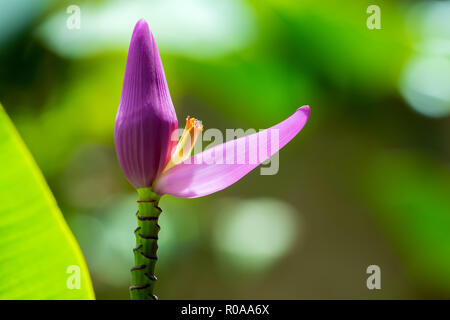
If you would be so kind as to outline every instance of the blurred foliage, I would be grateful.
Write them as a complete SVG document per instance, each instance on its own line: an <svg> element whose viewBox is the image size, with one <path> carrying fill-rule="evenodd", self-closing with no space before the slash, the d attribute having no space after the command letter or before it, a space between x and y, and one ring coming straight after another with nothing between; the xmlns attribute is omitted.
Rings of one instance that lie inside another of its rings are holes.
<svg viewBox="0 0 450 320"><path fill-rule="evenodd" d="M441 167L425 157L412 154L403 154L393 153L379 156L373 160L373 166L369 173L371 196L374 205L379 211L380 220L386 230L393 239L404 257L408 265L408 271L420 281L420 285L429 291L429 294L438 296L443 292L447 291L450 286L450 237L450 199L448 195L450 188L450 173L448 169ZM390 182L385 181L388 176Z"/></svg>
<svg viewBox="0 0 450 320"><path fill-rule="evenodd" d="M161 298L450 298L449 240L446 234L450 212L447 199L450 150L450 83L448 75L450 32L447 14L450 1L376 1L381 9L381 30L368 30L366 9L373 1L303 1L273 0L261 2L240 0L220 1L193 0L144 1L74 1L81 9L81 30L68 30L65 24L67 3L56 1L36 1L30 6L23 0L10 5L0 1L1 11L11 20L0 20L0 40L0 99L38 162L85 253L98 298L126 298L132 254L128 250L134 227L135 195L121 173L113 148L113 125L121 91L128 44L134 22L143 17L148 21L158 43L179 121L189 114L202 120L205 128L264 128L279 122L304 103L312 108L311 119L299 136L280 153L280 172L274 176L259 176L257 170L231 188L203 199L187 200L164 197L162 201L160 261L157 270ZM264 230L273 217L250 204L264 203L263 199L288 210L277 219L266 242L258 231ZM371 264L379 264L382 271L382 291L367 291L365 269ZM259 272L253 272L264 246L275 236L283 244L270 251ZM254 220L246 229L240 225Z"/></svg>
<svg viewBox="0 0 450 320"><path fill-rule="evenodd" d="M0 104L0 163L3 169L0 176L0 183L2 187L0 191L0 253L0 299L90 299L94 297L88 271L84 259L78 246L62 216L60 211L40 172ZM70 288L68 283L75 285L77 280L70 281L78 276L79 288ZM78 271L69 268L74 265Z"/></svg>

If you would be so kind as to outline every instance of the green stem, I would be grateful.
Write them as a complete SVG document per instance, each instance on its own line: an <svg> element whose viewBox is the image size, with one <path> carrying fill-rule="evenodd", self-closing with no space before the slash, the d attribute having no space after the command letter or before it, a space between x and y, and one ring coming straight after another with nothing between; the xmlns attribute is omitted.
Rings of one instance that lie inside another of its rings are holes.
<svg viewBox="0 0 450 320"><path fill-rule="evenodd" d="M138 188L138 205L137 218L138 226L134 232L136 239L136 246L133 250L134 254L135 266L131 269L132 279L132 284L130 288L130 295L132 300L157 300L157 298L153 293L156 278L154 274L155 265L157 260L157 251L158 247L157 243L160 227L158 224L158 218L162 211L158 206L160 196L153 192L151 188Z"/></svg>

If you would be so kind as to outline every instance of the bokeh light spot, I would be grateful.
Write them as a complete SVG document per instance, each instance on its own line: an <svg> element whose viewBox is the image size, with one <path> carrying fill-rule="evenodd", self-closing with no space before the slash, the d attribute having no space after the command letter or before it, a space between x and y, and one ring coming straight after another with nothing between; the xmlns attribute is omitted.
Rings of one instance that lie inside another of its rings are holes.
<svg viewBox="0 0 450 320"><path fill-rule="evenodd" d="M450 62L446 57L424 56L411 59L405 68L402 78L400 86L401 91L405 99L414 110L427 116L434 117L441 117L450 114Z"/></svg>
<svg viewBox="0 0 450 320"><path fill-rule="evenodd" d="M295 209L288 204L279 200L268 198L255 199L243 201L235 200L225 203L233 203L233 207L225 204L223 212L218 213L218 219L214 234L214 242L222 261L242 272L263 272L289 252L293 245L299 230L298 215Z"/></svg>
<svg viewBox="0 0 450 320"><path fill-rule="evenodd" d="M141 18L146 19L155 36L161 49L185 56L200 58L217 57L249 45L255 31L253 14L249 6L240 0L222 1L197 0L193 1L173 0L158 1L128 0L109 1L100 7L94 4L84 4L81 9L81 24L79 30L70 30L65 27L68 16L65 12L58 12L42 25L36 34L53 50L64 57L75 58L81 58L112 50L128 50L131 32L136 22Z"/></svg>

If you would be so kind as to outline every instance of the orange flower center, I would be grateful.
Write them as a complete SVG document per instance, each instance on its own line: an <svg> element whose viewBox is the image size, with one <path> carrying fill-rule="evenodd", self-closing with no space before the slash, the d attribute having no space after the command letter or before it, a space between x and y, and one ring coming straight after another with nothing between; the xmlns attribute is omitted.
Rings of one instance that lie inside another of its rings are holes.
<svg viewBox="0 0 450 320"><path fill-rule="evenodd" d="M203 126L200 120L187 116L186 121L186 125L182 135L178 142L170 160L166 167L164 168L163 172L180 163L184 161L189 158L191 154L195 144L201 131L203 131Z"/></svg>

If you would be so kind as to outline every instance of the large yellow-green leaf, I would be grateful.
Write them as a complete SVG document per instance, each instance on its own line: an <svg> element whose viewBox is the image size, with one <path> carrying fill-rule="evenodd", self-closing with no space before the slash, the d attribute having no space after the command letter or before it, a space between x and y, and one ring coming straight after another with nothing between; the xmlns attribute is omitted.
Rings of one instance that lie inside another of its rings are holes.
<svg viewBox="0 0 450 320"><path fill-rule="evenodd" d="M1 105L0 106L0 299L93 299L94 295L88 271L82 254L76 241L64 220L53 196L33 158L27 149ZM76 281L79 274L79 282Z"/></svg>

